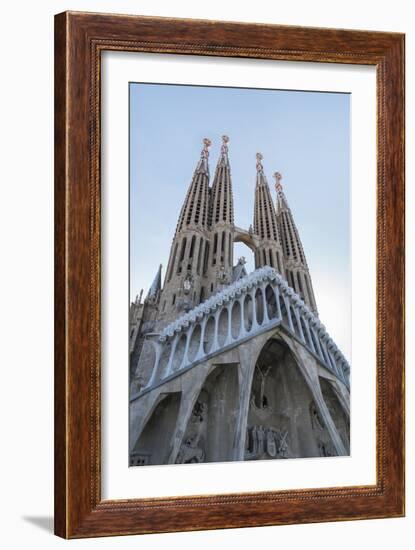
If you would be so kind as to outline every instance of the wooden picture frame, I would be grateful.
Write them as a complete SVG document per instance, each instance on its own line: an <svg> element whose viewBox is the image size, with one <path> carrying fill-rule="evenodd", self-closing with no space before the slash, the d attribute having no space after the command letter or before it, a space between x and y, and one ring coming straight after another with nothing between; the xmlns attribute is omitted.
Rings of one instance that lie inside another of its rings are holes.
<svg viewBox="0 0 415 550"><path fill-rule="evenodd" d="M152 533L404 516L404 34L387 33L118 15L66 12L55 16L55 534L65 538ZM100 205L100 61L103 50L168 53L298 61L374 65L377 72L377 353L376 484L372 486L337 487L225 495L113 500L101 499L100 276L101 256Z"/></svg>

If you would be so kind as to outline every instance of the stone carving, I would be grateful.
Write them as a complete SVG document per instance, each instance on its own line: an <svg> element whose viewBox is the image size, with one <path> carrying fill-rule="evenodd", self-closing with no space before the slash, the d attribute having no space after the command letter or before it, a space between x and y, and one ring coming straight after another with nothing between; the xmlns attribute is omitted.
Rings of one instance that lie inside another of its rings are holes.
<svg viewBox="0 0 415 550"><path fill-rule="evenodd" d="M260 152L256 153L256 157L257 161L256 166L257 171L263 171L263 166L261 162L263 160L263 156Z"/></svg>
<svg viewBox="0 0 415 550"><path fill-rule="evenodd" d="M221 266L218 271L217 274L217 280L219 284L224 285L229 284L230 281L228 273L226 271L224 266Z"/></svg>
<svg viewBox="0 0 415 550"><path fill-rule="evenodd" d="M191 422L195 423L199 422L203 422L205 420L207 411L207 404L199 401L197 401L193 409L192 413Z"/></svg>
<svg viewBox="0 0 415 550"><path fill-rule="evenodd" d="M137 373L136 372L132 378L132 383L135 388L138 393L144 385L144 380L143 376L137 375Z"/></svg>
<svg viewBox="0 0 415 550"><path fill-rule="evenodd" d="M281 173L277 172L276 171L273 175L276 181L275 186L276 191L278 192L282 191L282 186L281 181L282 177Z"/></svg>
<svg viewBox="0 0 415 550"><path fill-rule="evenodd" d="M227 143L229 142L229 138L227 135L223 135L222 138L221 154L224 155L228 154L228 148Z"/></svg>
<svg viewBox="0 0 415 550"><path fill-rule="evenodd" d="M185 442L181 445L176 461L177 464L192 463L200 463L204 461L205 454L203 449L198 446L199 445L198 436L194 434L194 436L187 438Z"/></svg>
<svg viewBox="0 0 415 550"><path fill-rule="evenodd" d="M313 400L310 405L310 412L312 428L315 430L324 430L325 428L323 421L320 416L317 410L317 408Z"/></svg>
<svg viewBox="0 0 415 550"><path fill-rule="evenodd" d="M266 378L271 370L271 366L269 366L264 370L260 367L257 366L255 369L255 373L260 379L260 386L259 391L256 396L254 393L254 399L253 403L256 408L261 409L267 409L269 405L267 396L265 394L265 384Z"/></svg>
<svg viewBox="0 0 415 550"><path fill-rule="evenodd" d="M207 403L200 399L194 405L184 440L181 445L179 452L177 456L176 463L190 463L203 462L205 458L205 454L202 434L204 425L207 417L208 407Z"/></svg>
<svg viewBox="0 0 415 550"><path fill-rule="evenodd" d="M189 294L193 286L193 279L191 275L192 274L187 274L187 275L183 282L183 290L185 294Z"/></svg>
<svg viewBox="0 0 415 550"><path fill-rule="evenodd" d="M206 158L209 156L209 150L208 150L212 143L210 139L208 138L204 138L203 141L203 146L202 155L205 159Z"/></svg>
<svg viewBox="0 0 415 550"><path fill-rule="evenodd" d="M289 454L287 438L288 438L288 431L275 428L265 428L262 426L253 426L248 428L247 433L247 448L245 454L245 460L263 459L268 457L273 458L288 458Z"/></svg>
<svg viewBox="0 0 415 550"><path fill-rule="evenodd" d="M317 410L317 408L314 402L311 402L310 407L311 424L316 437L317 442L317 446L319 450L319 456L326 457L337 456L337 453L329 435L322 419Z"/></svg>

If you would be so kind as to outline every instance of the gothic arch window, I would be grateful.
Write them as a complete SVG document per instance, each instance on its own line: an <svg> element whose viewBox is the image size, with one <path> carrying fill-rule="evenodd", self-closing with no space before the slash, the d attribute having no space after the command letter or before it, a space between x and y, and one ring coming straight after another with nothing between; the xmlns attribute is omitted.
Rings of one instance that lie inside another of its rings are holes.
<svg viewBox="0 0 415 550"><path fill-rule="evenodd" d="M177 274L180 274L181 272L181 262L183 261L185 253L186 245L186 237L184 237L182 242L180 256L177 269Z"/></svg>
<svg viewBox="0 0 415 550"><path fill-rule="evenodd" d="M208 241L206 241L205 248L204 262L203 271L204 275L206 272L208 267L209 253L210 249L210 245Z"/></svg>
<svg viewBox="0 0 415 550"><path fill-rule="evenodd" d="M292 272L289 270L287 270L286 273L287 277L287 281L290 287L293 288L294 288L294 284Z"/></svg>
<svg viewBox="0 0 415 550"><path fill-rule="evenodd" d="M279 252L277 252L276 255L277 262L277 266L276 266L278 271L280 274L282 273L281 260Z"/></svg>
<svg viewBox="0 0 415 550"><path fill-rule="evenodd" d="M216 263L216 257L218 246L218 235L216 232L214 235L213 258L212 264L215 265Z"/></svg>
<svg viewBox="0 0 415 550"><path fill-rule="evenodd" d="M170 281L173 273L176 260L177 251L178 247L178 243L176 242L173 253L171 263L169 272L168 281Z"/></svg>
<svg viewBox="0 0 415 550"><path fill-rule="evenodd" d="M254 297L255 303L254 307L255 307L257 323L261 326L264 320L264 308L263 293L262 289L258 288L257 289Z"/></svg>
<svg viewBox="0 0 415 550"><path fill-rule="evenodd" d="M273 288L272 288L270 284L268 284L265 289L266 304L268 317L271 320L277 317L278 315L278 311L275 292Z"/></svg>
<svg viewBox="0 0 415 550"><path fill-rule="evenodd" d="M240 333L241 329L241 308L240 304L238 300L236 300L233 304L231 308L231 335L234 340L237 339Z"/></svg>
<svg viewBox="0 0 415 550"><path fill-rule="evenodd" d="M280 303L282 320L283 324L287 327L289 327L288 313L287 312L285 301L283 298Z"/></svg>
<svg viewBox="0 0 415 550"><path fill-rule="evenodd" d="M202 255L202 251L203 245L204 242L202 237L200 237L199 244L198 254L197 265L197 273L199 276L200 272L200 267Z"/></svg>
<svg viewBox="0 0 415 550"><path fill-rule="evenodd" d="M305 295L303 285L303 283L301 279L301 274L298 270L297 272L298 286L300 296L304 299Z"/></svg>
<svg viewBox="0 0 415 550"><path fill-rule="evenodd" d="M190 250L189 254L189 258L193 259L194 249L195 245L196 237L194 234L191 240Z"/></svg>
<svg viewBox="0 0 415 550"><path fill-rule="evenodd" d="M229 313L227 309L228 308L223 308L219 316L217 329L218 333L218 341L219 347L225 346L224 345L227 337L228 329Z"/></svg>
<svg viewBox="0 0 415 550"><path fill-rule="evenodd" d="M269 265L272 267L274 267L274 264L272 256L272 249L269 249L268 254L269 252Z"/></svg>
<svg viewBox="0 0 415 550"><path fill-rule="evenodd" d="M206 323L204 335L203 349L205 354L209 354L213 345L215 328L215 320L213 316L211 315L208 319Z"/></svg>

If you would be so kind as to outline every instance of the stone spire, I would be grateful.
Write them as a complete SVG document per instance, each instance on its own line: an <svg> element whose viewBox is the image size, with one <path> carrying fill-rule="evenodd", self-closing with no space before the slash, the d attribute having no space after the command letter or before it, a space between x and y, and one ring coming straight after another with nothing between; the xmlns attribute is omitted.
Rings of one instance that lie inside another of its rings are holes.
<svg viewBox="0 0 415 550"><path fill-rule="evenodd" d="M209 216L208 222L211 233L210 245L211 247L206 271L210 270L210 276L206 282L208 289L208 293L215 292L220 285L230 283L232 279L233 255L234 213L231 172L228 154L228 149L229 137L223 134L222 139L222 145L213 183L210 193Z"/></svg>
<svg viewBox="0 0 415 550"><path fill-rule="evenodd" d="M216 170L214 179L210 194L209 223L212 227L222 222L230 224L234 224L234 215L233 198L231 177L231 173L228 155L228 147L229 137L225 135L222 138L222 143L220 155Z"/></svg>
<svg viewBox="0 0 415 550"><path fill-rule="evenodd" d="M160 264L158 270L154 279L147 295L147 300L153 300L153 301L157 300L157 298L160 292L161 288L161 282L162 264Z"/></svg>
<svg viewBox="0 0 415 550"><path fill-rule="evenodd" d="M181 210L171 248L162 295L160 302L160 323L164 324L177 315L198 304L201 298L201 283L205 254L208 247L208 240L207 236L208 228L209 196L209 149L211 142L209 138L204 138L201 155L196 167Z"/></svg>
<svg viewBox="0 0 415 550"><path fill-rule="evenodd" d="M209 148L211 144L211 140L204 137L203 144L203 148L201 152L201 156L194 172L193 177L180 213L176 229L176 234L190 226L198 226L203 228L207 227L208 206L209 196L209 167L208 163L209 153Z"/></svg>
<svg viewBox="0 0 415 550"><path fill-rule="evenodd" d="M276 182L275 187L277 195L276 210L279 230L281 237L286 273L286 279L289 284L312 310L316 314L318 315L312 283L304 251L297 227L285 196L281 182L282 176L279 172L275 172L274 177Z"/></svg>
<svg viewBox="0 0 415 550"><path fill-rule="evenodd" d="M263 157L261 153L257 153L255 197L253 230L260 240L260 244L255 254L255 266L258 268L267 265L276 269L284 276L284 269L281 243L275 210L266 177L264 173L262 162Z"/></svg>

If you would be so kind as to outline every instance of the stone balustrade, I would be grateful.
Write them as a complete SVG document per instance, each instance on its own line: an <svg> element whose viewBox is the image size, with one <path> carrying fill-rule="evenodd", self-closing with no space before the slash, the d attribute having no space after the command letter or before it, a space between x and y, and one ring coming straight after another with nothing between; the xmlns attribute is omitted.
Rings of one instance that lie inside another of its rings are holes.
<svg viewBox="0 0 415 550"><path fill-rule="evenodd" d="M272 328L281 325L305 347L330 371L348 387L350 368L346 359L326 331L325 327L275 269L266 266L256 270L245 277L228 286L170 324L159 334L152 333L146 337L154 344L155 360L151 377L143 391L147 391L164 380L180 374L184 370L204 361L223 351Z"/></svg>

